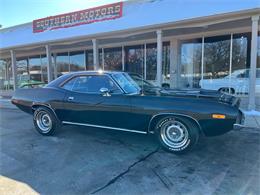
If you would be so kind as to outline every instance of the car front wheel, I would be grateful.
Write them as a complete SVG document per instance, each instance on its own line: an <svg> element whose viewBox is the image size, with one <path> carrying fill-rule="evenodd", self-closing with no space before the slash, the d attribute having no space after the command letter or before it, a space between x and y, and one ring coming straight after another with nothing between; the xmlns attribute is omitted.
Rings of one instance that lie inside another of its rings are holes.
<svg viewBox="0 0 260 195"><path fill-rule="evenodd" d="M157 131L157 136L163 148L168 151L178 154L184 153L188 151L198 142L199 134L199 130L196 124L185 118L175 117L165 117L158 122L156 126Z"/></svg>
<svg viewBox="0 0 260 195"><path fill-rule="evenodd" d="M34 111L34 115L33 120L35 127L38 132L43 135L52 135L57 128L59 127L59 123L55 116L53 112L47 108L43 107L39 107Z"/></svg>

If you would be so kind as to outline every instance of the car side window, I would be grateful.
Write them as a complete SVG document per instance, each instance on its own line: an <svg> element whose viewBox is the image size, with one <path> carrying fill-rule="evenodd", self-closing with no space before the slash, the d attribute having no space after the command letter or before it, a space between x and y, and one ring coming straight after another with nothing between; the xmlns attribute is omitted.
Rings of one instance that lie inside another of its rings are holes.
<svg viewBox="0 0 260 195"><path fill-rule="evenodd" d="M63 88L68 90L85 93L100 93L100 89L103 88L107 88L111 93L118 94L122 93L120 89L118 87L108 76L104 75L86 75L82 76L79 76L72 79L63 85Z"/></svg>
<svg viewBox="0 0 260 195"><path fill-rule="evenodd" d="M71 91L76 80L77 80L77 76L76 78L71 79L65 83L65 84L61 87L67 90L70 90Z"/></svg>

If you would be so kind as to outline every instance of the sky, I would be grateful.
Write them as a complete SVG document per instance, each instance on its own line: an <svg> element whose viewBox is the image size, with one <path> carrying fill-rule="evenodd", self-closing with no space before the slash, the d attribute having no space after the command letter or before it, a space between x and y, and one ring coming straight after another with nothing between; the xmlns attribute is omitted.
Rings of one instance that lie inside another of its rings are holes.
<svg viewBox="0 0 260 195"><path fill-rule="evenodd" d="M4 28L33 21L33 20L69 12L82 10L85 9L102 5L122 1L120 0L0 0L0 25Z"/></svg>

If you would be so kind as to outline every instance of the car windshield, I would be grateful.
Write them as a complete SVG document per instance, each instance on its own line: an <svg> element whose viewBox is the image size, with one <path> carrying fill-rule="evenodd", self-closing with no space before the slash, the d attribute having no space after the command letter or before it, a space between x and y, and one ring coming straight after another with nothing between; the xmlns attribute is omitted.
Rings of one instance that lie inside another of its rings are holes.
<svg viewBox="0 0 260 195"><path fill-rule="evenodd" d="M129 74L130 77L138 84L140 88L144 87L142 86L151 88L158 87L156 86L152 83L148 81L143 79L140 75L136 74Z"/></svg>
<svg viewBox="0 0 260 195"><path fill-rule="evenodd" d="M126 93L131 94L136 94L140 93L140 89L141 90L137 83L126 73L115 73L117 74L113 74L113 77L120 86Z"/></svg>

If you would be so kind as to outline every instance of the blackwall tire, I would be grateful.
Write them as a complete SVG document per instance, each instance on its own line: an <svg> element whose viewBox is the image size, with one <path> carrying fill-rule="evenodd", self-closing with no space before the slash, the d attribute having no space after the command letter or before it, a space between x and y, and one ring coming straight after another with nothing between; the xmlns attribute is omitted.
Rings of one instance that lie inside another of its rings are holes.
<svg viewBox="0 0 260 195"><path fill-rule="evenodd" d="M161 145L166 151L171 152L177 154L181 154L185 153L189 151L195 146L198 141L199 137L199 130L196 124L185 118L172 116L170 117L166 117L158 121L157 125L156 126L156 134Z"/></svg>
<svg viewBox="0 0 260 195"><path fill-rule="evenodd" d="M53 135L53 134L57 128L58 129L60 126L59 122L53 112L49 109L45 107L40 107L36 109L33 114L33 120L35 128L40 134L47 136Z"/></svg>

